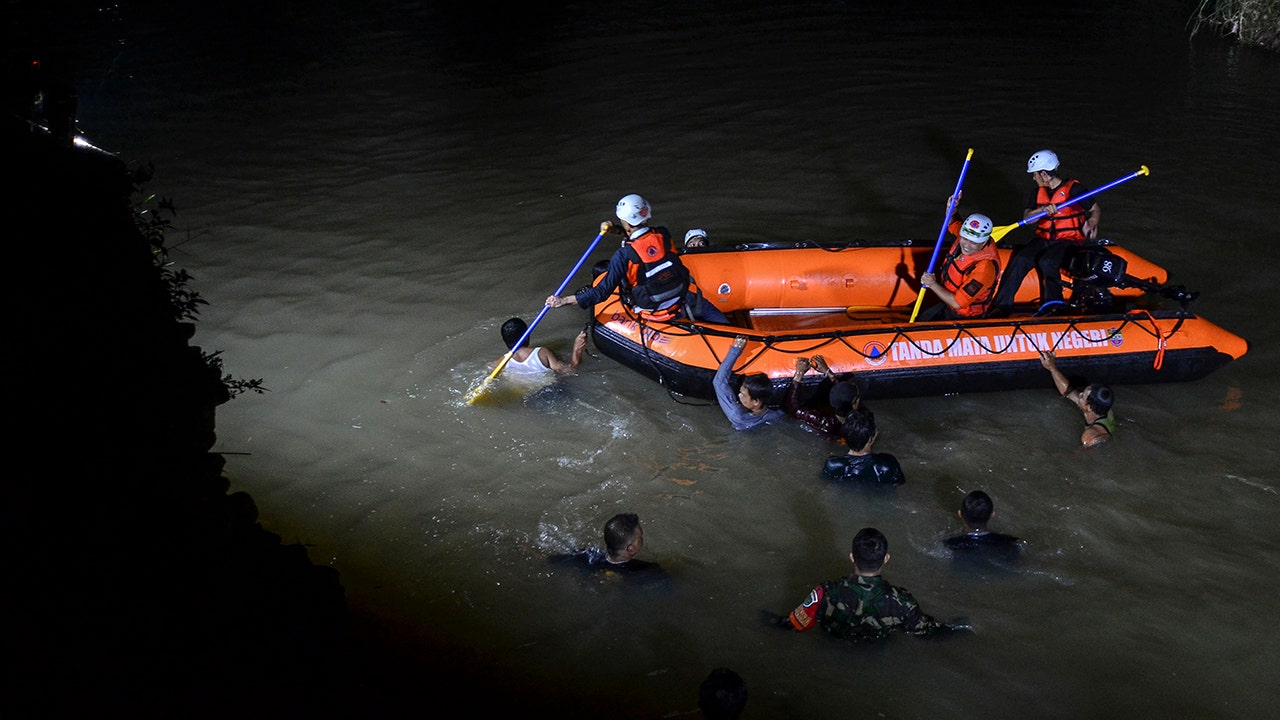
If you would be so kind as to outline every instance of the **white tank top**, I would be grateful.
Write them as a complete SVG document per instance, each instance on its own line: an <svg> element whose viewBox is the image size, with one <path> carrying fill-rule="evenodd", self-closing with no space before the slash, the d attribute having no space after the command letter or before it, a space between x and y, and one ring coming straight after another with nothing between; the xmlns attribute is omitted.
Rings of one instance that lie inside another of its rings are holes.
<svg viewBox="0 0 1280 720"><path fill-rule="evenodd" d="M504 372L523 377L531 378L554 372L542 362L539 356L541 347L534 347L524 361L518 361L513 357L504 368Z"/></svg>

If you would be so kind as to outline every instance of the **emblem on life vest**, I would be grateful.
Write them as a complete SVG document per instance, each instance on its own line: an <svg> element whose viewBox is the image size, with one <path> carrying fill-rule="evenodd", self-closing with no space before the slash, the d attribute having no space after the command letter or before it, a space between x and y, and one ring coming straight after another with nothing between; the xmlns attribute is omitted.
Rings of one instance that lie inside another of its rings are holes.
<svg viewBox="0 0 1280 720"><path fill-rule="evenodd" d="M723 283L718 286L717 291L719 295L729 295L732 291L731 286L727 283Z"/></svg>
<svg viewBox="0 0 1280 720"><path fill-rule="evenodd" d="M1110 337L1109 343L1115 347L1120 347L1124 344L1124 339L1121 331L1116 328L1109 328L1107 332Z"/></svg>
<svg viewBox="0 0 1280 720"><path fill-rule="evenodd" d="M866 358L867 363L874 366L878 366L883 364L887 358L885 345L878 341L867 342L862 351Z"/></svg>
<svg viewBox="0 0 1280 720"><path fill-rule="evenodd" d="M651 257L656 256L659 250L655 247L651 246L646 249L646 254Z"/></svg>

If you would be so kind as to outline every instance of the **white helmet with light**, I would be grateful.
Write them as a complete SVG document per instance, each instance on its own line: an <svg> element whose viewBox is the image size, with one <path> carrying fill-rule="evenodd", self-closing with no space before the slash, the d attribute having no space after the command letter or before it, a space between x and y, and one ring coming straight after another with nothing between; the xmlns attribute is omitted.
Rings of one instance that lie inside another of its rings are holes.
<svg viewBox="0 0 1280 720"><path fill-rule="evenodd" d="M1052 150L1044 149L1033 154L1028 161L1028 173L1032 173L1040 171L1052 171L1057 169L1059 165L1059 160L1057 155Z"/></svg>
<svg viewBox="0 0 1280 720"><path fill-rule="evenodd" d="M633 226L641 226L647 224L651 215L651 209L648 201L638 194L629 194L619 200L616 207L616 214L619 219Z"/></svg>
<svg viewBox="0 0 1280 720"><path fill-rule="evenodd" d="M976 213L968 216L962 224L959 234L962 239L977 243L984 243L990 238L993 228L993 223L988 216Z"/></svg>

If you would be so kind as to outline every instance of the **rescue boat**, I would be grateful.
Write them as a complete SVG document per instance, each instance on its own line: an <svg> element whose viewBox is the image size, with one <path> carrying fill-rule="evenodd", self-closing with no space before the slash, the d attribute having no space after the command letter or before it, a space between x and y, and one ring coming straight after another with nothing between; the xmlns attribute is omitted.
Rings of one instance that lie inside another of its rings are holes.
<svg viewBox="0 0 1280 720"><path fill-rule="evenodd" d="M729 317L729 325L683 320L656 323L636 314L615 293L594 308L592 339L601 353L659 382L671 392L692 398L715 398L711 380L736 335L748 340L733 372L740 374L765 373L780 391L791 381L797 356L822 355L836 374L851 374L868 398L898 398L1045 387L1048 380L1038 352L1054 351L1061 369L1115 385L1196 381L1247 353L1247 341L1191 311L1190 306L1200 293L1169 284L1167 270L1107 240L1095 242L1070 255L1062 273L1068 300L1040 305L1037 273L1029 273L1017 292L1015 310L1007 317L928 321L912 320L920 288L917 280L932 260L933 244L915 240L821 244L809 241L743 244L686 251L681 257L703 294ZM1013 248L1001 247L1002 267L1007 267ZM602 278L603 264L597 265L595 283ZM924 306L936 299L926 290ZM811 372L806 384L820 381Z"/></svg>

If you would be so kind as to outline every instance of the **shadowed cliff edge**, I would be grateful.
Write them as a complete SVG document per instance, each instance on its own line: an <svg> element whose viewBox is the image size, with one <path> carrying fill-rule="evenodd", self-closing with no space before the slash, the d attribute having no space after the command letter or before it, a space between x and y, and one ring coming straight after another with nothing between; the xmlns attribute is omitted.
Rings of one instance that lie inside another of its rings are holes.
<svg viewBox="0 0 1280 720"><path fill-rule="evenodd" d="M13 668L6 676L5 701L12 717L68 717L121 711L133 717L210 717L230 712L243 716L377 717L439 704L442 691L466 698L473 711L557 706L553 691L519 687L518 671L461 649L431 645L409 628L350 613L337 571L312 564L304 547L288 543L259 524L254 500L243 492L230 493L221 455L209 452L215 441L215 408L233 396L209 350L190 345L195 326L175 311L173 289L153 260L153 247L133 218L136 179L117 158L81 149L16 122L4 131L5 156L19 190L6 196L9 381L17 397L10 404L9 493L0 516L9 563L4 585L5 646ZM574 703L581 711L584 689L577 688Z"/></svg>

